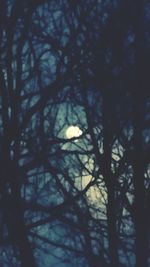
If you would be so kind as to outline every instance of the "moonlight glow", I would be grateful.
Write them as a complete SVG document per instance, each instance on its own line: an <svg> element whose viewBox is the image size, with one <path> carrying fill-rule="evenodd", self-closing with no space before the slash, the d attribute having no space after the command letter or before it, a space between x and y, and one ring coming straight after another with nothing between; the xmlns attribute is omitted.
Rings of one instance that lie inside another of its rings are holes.
<svg viewBox="0 0 150 267"><path fill-rule="evenodd" d="M95 212L95 210L93 210L92 216L96 217L99 216L101 217L104 216L105 206L106 208L107 196L106 189L101 186L96 184L95 185L91 185L86 192L85 195L86 198L88 203L93 206L97 211L98 209L100 213ZM88 169L91 174L86 174L85 172L81 173L81 176L76 177L75 181L75 185L78 190L84 190L92 180L92 171L93 173L94 167L94 160L88 156L83 155L81 161L82 159L83 165L84 165L86 169ZM66 138L69 139L81 136L83 132L82 131L78 126L76 126L70 125L67 129L65 133L66 134Z"/></svg>
<svg viewBox="0 0 150 267"><path fill-rule="evenodd" d="M100 188L96 185L94 185L89 188L89 189L86 193L87 199L88 197L89 202L91 202L97 205L98 208L100 206L102 208L104 204L105 200L106 202L107 196L106 192L101 186ZM92 179L92 176L88 175L83 177L82 178L82 188L84 189L89 183Z"/></svg>
<svg viewBox="0 0 150 267"><path fill-rule="evenodd" d="M66 131L66 135L67 139L74 138L74 137L78 137L82 134L82 130L77 126L74 126L72 125L68 127Z"/></svg>

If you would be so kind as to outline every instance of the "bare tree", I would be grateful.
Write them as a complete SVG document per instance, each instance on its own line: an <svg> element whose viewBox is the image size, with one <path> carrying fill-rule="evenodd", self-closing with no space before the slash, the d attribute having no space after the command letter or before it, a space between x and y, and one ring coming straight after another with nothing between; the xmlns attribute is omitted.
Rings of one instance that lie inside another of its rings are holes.
<svg viewBox="0 0 150 267"><path fill-rule="evenodd" d="M148 56L149 48L146 42L148 19L148 3L143 4L139 1L133 3L120 1L97 1L93 0L83 1L19 1L2 1L0 34L1 42L0 81L0 107L1 111L0 122L1 151L0 160L1 186L0 184L1 255L0 259L4 266L70 266L109 267L130 266L147 267L149 263L149 218L148 214L150 194L149 185L148 145L149 139L148 120L149 100L146 92L148 81Z"/></svg>

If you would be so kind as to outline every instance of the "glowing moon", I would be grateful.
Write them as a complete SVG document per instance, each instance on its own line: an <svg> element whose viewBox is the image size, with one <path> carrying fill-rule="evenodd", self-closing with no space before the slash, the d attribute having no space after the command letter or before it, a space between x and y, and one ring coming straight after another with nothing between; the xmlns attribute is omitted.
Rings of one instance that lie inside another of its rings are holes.
<svg viewBox="0 0 150 267"><path fill-rule="evenodd" d="M74 126L72 125L68 127L66 131L66 135L67 139L74 138L74 137L78 137L82 134L82 130L77 126Z"/></svg>

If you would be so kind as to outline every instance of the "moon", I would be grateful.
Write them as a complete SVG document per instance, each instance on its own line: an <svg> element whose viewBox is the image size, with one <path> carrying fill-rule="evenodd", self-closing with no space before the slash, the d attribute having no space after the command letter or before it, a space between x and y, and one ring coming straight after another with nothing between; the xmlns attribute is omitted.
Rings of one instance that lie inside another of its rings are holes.
<svg viewBox="0 0 150 267"><path fill-rule="evenodd" d="M72 125L68 127L66 131L66 135L67 139L72 139L70 138L78 137L82 134L82 130L77 126L74 126Z"/></svg>
<svg viewBox="0 0 150 267"><path fill-rule="evenodd" d="M98 215L101 219L103 215L104 219L105 218L105 214L107 199L107 193L105 189L105 188L100 185L96 184L94 184L89 187L85 194L86 199L88 204L93 206L95 209L91 210L92 216L96 218L97 218ZM76 177L75 182L75 186L80 192L80 190L84 190L86 187L92 180L93 179L92 172L94 166L94 162L93 159L86 156L86 159L82 158L83 162L84 165L85 163L85 167L91 172L91 175L83 172L82 174ZM66 138L69 139L77 137L79 137L84 132L76 125L70 125L66 130L65 135L66 133ZM75 142L77 141L79 140L75 140Z"/></svg>

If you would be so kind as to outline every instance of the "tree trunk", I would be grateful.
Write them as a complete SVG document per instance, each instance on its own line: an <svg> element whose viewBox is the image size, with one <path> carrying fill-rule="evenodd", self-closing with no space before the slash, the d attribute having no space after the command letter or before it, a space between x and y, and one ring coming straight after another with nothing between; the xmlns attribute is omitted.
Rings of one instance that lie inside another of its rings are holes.
<svg viewBox="0 0 150 267"><path fill-rule="evenodd" d="M10 242L11 241L13 246L19 251L21 266L24 267L30 266L31 267L35 267L35 261L33 255L32 249L29 241L28 238L27 232L24 224L23 215L23 211L21 210L21 206L19 202L14 197L10 196L5 196L4 203L4 212L10 238Z"/></svg>
<svg viewBox="0 0 150 267"><path fill-rule="evenodd" d="M104 97L103 102L104 100L103 109L103 117L104 137L104 168L103 173L104 171L104 177L107 188L108 197L107 212L108 237L109 245L109 251L110 255L111 267L117 267L119 266L118 253L117 249L118 251L116 224L116 217L115 196L115 182L111 169L111 157L112 147L113 131L114 127L113 122L113 112L111 112L111 108L113 110L112 104L110 100L110 96L108 92L106 92L105 94L104 92Z"/></svg>
<svg viewBox="0 0 150 267"><path fill-rule="evenodd" d="M133 162L134 180L135 202L135 220L136 242L136 267L147 267L148 247L148 228L146 216L145 197L144 173L143 150L143 142L144 114L145 93L146 91L145 87L146 85L146 71L144 45L144 8L143 1L139 0L135 0L133 5L134 11L133 22L135 33L135 79L133 87L133 122L134 134L133 138L134 154Z"/></svg>

